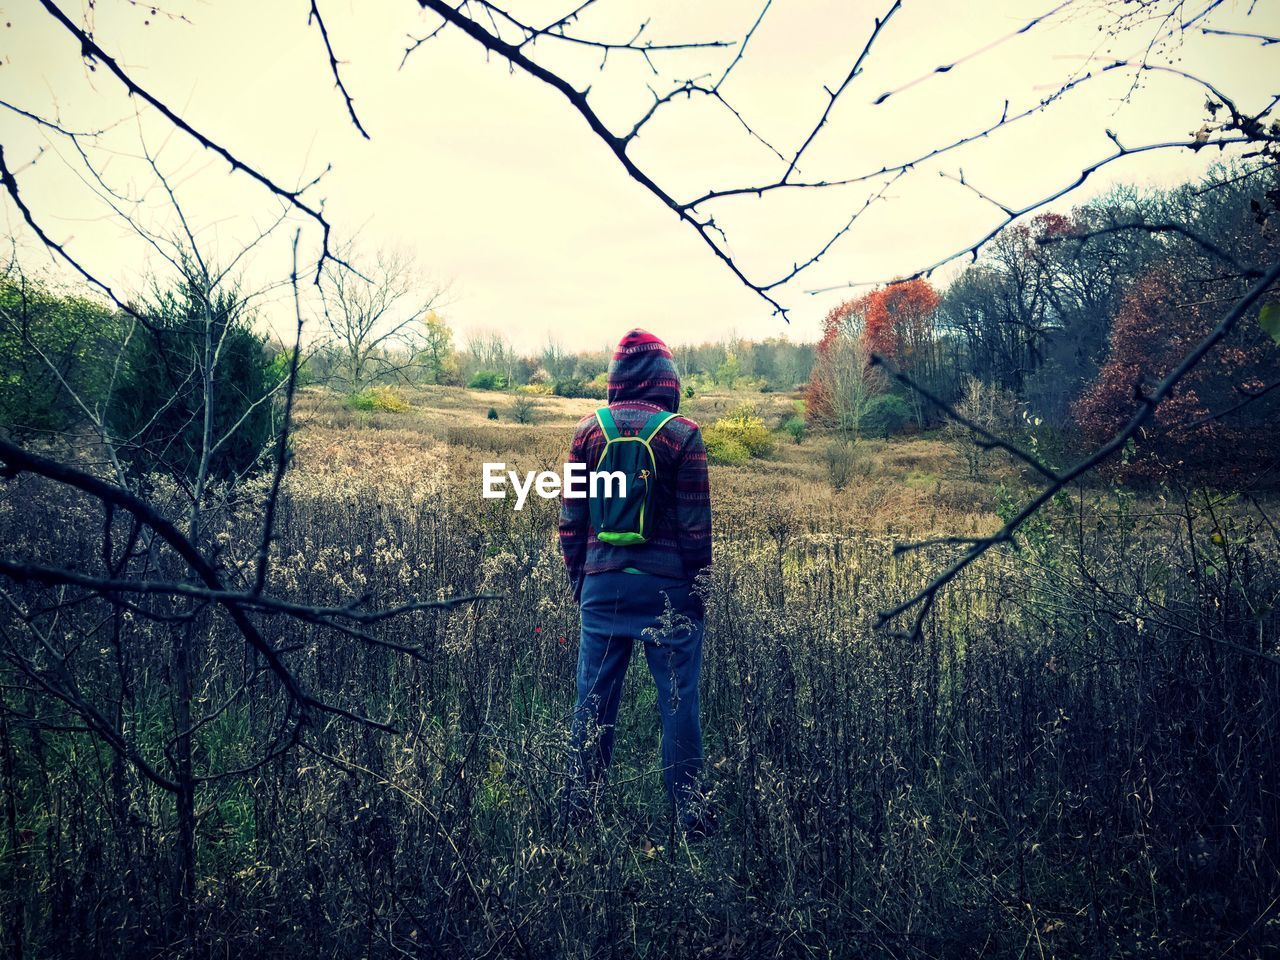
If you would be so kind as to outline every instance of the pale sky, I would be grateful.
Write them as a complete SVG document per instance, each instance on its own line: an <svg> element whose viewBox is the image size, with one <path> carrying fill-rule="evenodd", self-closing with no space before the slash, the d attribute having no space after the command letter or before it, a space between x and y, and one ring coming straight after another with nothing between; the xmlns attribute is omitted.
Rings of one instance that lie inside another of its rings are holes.
<svg viewBox="0 0 1280 960"><path fill-rule="evenodd" d="M1118 70L1083 84L1043 113L912 169L815 266L775 292L793 312L789 327L721 264L694 231L634 181L560 94L448 28L399 65L409 36L424 36L440 23L411 0L319 2L369 142L351 126L305 0L165 0L163 7L99 0L93 13L95 38L142 84L197 128L284 186L296 186L331 168L306 197L324 205L338 241L410 251L426 285L447 285L446 317L461 334L501 328L521 349L534 350L551 335L571 349L602 346L639 324L678 344L738 336L815 339L821 315L851 292L806 293L850 281L877 282L915 271L976 240L1001 218L996 210L947 176L963 173L980 190L1015 208L1055 191L1112 150L1108 127L1128 146L1187 138L1205 120L1203 88L1178 76L1148 74L1126 102L1134 73ZM1021 36L1009 35L1061 0L905 0L798 168L810 180L848 178L898 163L990 125L1008 107L1011 114L1033 105L1094 62L1142 56L1157 25L1150 21L1106 43L1102 0L1073 0ZM82 130L110 129L86 148L111 190L136 200L151 230L174 231L174 212L140 158L144 143L165 171L207 250L226 260L279 209L261 188L146 110L140 117L114 77L84 67L74 41L34 0L0 3L0 100ZM842 81L889 0L774 0L722 92L763 137L789 158L818 120L832 90ZM94 272L127 293L158 267L154 254L114 215L71 144L0 108L0 140L23 195L49 232ZM634 161L676 198L776 180L786 166L710 100L679 100L664 108L630 148ZM755 280L771 280L818 250L883 181L833 189L785 191L711 206L742 268ZM1181 47L1158 50L1154 58L1210 80L1244 109L1258 111L1280 92L1280 44L1201 32L1201 28L1280 36L1279 0L1227 0L1196 25ZM582 88L611 130L625 133L653 100L683 78L722 75L737 47L651 54L658 75L637 55L616 51L601 72L598 53L543 39L532 55ZM743 38L764 0L597 0L573 29L582 36L625 41L647 20L645 37L657 42ZM1141 154L1106 167L1056 209L1066 209L1119 181L1168 185L1193 175L1216 158L1183 150ZM248 285L268 284L288 274L290 226L246 260ZM577 4L514 0L509 7L527 22L550 23ZM25 246L28 266L45 265L8 200L0 201L6 226ZM279 290L262 305L266 320L282 330L292 322ZM56 0L79 23L82 3ZM1182 9L1191 18L1213 0L1198 0ZM313 257L319 234L307 228L305 247ZM930 71L974 53L944 75Z"/></svg>

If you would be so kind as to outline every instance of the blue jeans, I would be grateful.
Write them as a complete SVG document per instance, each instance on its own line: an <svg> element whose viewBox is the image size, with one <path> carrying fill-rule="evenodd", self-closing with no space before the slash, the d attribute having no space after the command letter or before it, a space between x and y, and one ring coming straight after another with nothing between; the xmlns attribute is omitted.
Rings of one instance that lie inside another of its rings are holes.
<svg viewBox="0 0 1280 960"><path fill-rule="evenodd" d="M688 581L644 574L606 572L585 576L581 597L581 638L577 670L577 698L572 735L577 763L571 795L580 799L585 789L597 786L612 758L615 728L623 682L635 642L641 642L655 683L662 730L662 761L665 784L678 816L684 821L695 798L703 760L698 693L704 626L701 604Z"/></svg>

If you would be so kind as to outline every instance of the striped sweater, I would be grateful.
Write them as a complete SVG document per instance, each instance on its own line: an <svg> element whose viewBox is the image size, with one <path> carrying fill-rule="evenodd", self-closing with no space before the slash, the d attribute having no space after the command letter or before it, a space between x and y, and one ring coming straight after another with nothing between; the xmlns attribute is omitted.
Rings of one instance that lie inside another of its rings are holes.
<svg viewBox="0 0 1280 960"><path fill-rule="evenodd" d="M559 537L575 598L579 596L584 575L631 568L654 575L691 579L712 563L711 517L706 450L697 423L680 415L667 422L650 443L657 461L658 486L655 492L658 511L651 536L645 544L618 547L600 542L590 527L588 502L585 498L562 499ZM672 355L662 341L645 331L633 330L623 338L610 365L608 403L620 431L636 433L654 411L677 412L681 390ZM567 462L583 464L588 471L595 469L603 453L606 440L594 414L578 423Z"/></svg>

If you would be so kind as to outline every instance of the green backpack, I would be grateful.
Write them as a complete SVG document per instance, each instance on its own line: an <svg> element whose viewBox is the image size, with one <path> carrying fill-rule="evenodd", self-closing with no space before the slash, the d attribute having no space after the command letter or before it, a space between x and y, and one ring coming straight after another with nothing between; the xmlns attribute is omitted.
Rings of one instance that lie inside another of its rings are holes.
<svg viewBox="0 0 1280 960"><path fill-rule="evenodd" d="M589 489L590 520L599 541L616 546L644 544L650 533L655 510L654 497L657 483L657 461L649 441L676 413L656 412L650 416L638 434L626 437L619 430L608 406L596 410L596 417L606 439L606 446L594 471L603 473L620 472L625 476L625 490L622 495L604 496L602 492L611 490L609 483L591 483Z"/></svg>

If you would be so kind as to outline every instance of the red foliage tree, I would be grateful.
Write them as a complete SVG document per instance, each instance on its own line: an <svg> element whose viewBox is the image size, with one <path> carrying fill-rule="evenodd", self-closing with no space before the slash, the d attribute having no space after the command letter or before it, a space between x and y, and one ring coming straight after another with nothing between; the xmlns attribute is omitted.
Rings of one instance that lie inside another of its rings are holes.
<svg viewBox="0 0 1280 960"><path fill-rule="evenodd" d="M842 303L831 310L824 319L822 336L817 346L815 366L806 390L806 408L809 418L816 422L831 422L835 413L830 384L848 380L832 368L833 364L849 363L854 353L866 364L873 352L917 373L932 355L934 318L939 302L938 294L926 280L916 279L894 284ZM870 394L884 391L886 384L879 371L862 371L867 379L864 387ZM857 350L839 348L855 345Z"/></svg>
<svg viewBox="0 0 1280 960"><path fill-rule="evenodd" d="M890 360L899 361L910 368L932 341L933 319L939 303L939 296L927 280L917 279L893 284L866 296L865 321L862 331L862 344L865 355L878 354Z"/></svg>
<svg viewBox="0 0 1280 960"><path fill-rule="evenodd" d="M894 322L894 317L886 308L884 296L878 291L869 296L867 315L861 338L862 348L868 357L874 353L891 360L897 360L900 340Z"/></svg>
<svg viewBox="0 0 1280 960"><path fill-rule="evenodd" d="M1238 479L1280 456L1277 432L1268 424L1275 407L1264 400L1230 417L1207 419L1233 406L1264 385L1280 363L1280 348L1265 335L1254 318L1244 318L1233 333L1186 376L1155 412L1139 442L1135 456L1112 470L1120 475L1154 480L1178 472L1213 480ZM1113 323L1109 358L1072 410L1084 440L1097 445L1112 437L1137 410L1136 392L1163 379L1212 328L1227 307L1219 297L1206 297L1166 265L1140 278L1130 289Z"/></svg>
<svg viewBox="0 0 1280 960"><path fill-rule="evenodd" d="M1029 229L1025 227L1021 228L1025 231L1027 236L1041 239L1050 237L1070 235L1075 232L1075 226L1069 217L1049 211L1038 215L1033 218Z"/></svg>

